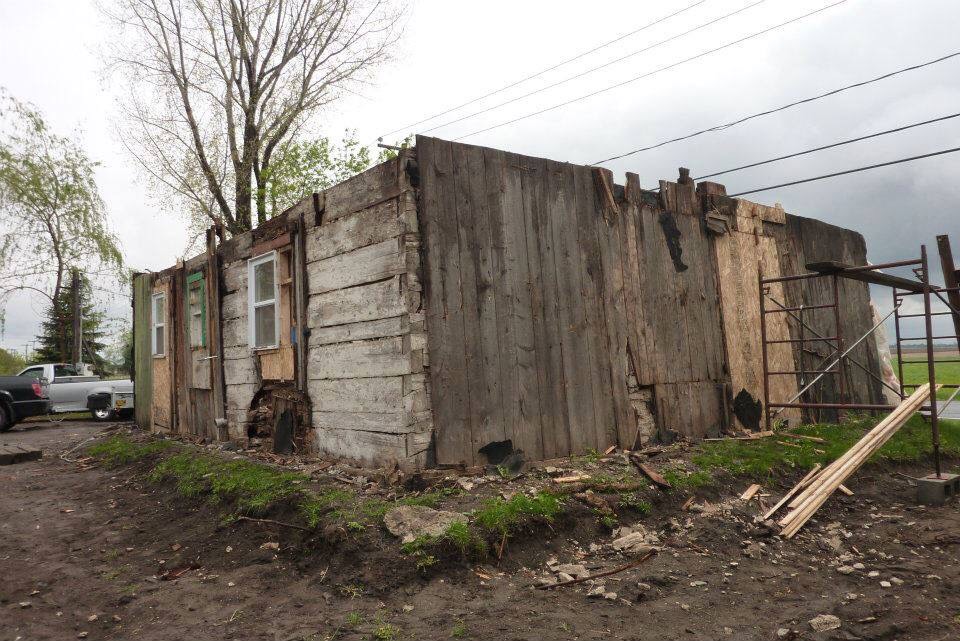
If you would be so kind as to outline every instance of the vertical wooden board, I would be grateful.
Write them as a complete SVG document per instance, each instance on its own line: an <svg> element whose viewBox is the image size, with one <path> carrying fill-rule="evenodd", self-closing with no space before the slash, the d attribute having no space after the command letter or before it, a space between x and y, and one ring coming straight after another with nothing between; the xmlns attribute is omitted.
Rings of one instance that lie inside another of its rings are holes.
<svg viewBox="0 0 960 641"><path fill-rule="evenodd" d="M470 146L454 146L453 162L456 174L457 212L461 233L461 264L466 265L468 253L473 269L475 295L477 310L477 334L466 330L470 368L471 399L475 402L473 428L473 453L492 442L502 441L510 437L505 428L503 405L500 328L498 324L496 282L499 277L499 259L493 246L495 217L490 210L482 148ZM464 271L462 285L465 290L471 286ZM466 308L464 314L473 315Z"/></svg>
<svg viewBox="0 0 960 641"><path fill-rule="evenodd" d="M151 415L152 427L158 427L169 430L173 427L172 420L171 361L172 347L171 343L172 335L170 307L170 290L169 281L154 284L151 294L160 293L165 293L165 354L161 356L151 356L153 389L152 400L152 411Z"/></svg>
<svg viewBox="0 0 960 641"><path fill-rule="evenodd" d="M612 443L617 443L617 424L611 380L611 354L608 336L609 332L606 306L603 293L605 276L597 230L598 220L603 223L603 214L596 195L596 189L591 169L587 167L576 167L573 173L577 197L578 244L580 249L581 287L585 300L590 363L590 372L594 401L595 421L592 448L602 452ZM627 390L624 384L623 393Z"/></svg>
<svg viewBox="0 0 960 641"><path fill-rule="evenodd" d="M627 378L629 369L627 359L628 321L620 235L620 218L624 215L622 209L610 220L599 214L595 218L602 270L602 294L604 309L611 390L611 397L616 429L611 443L626 447L632 446L636 431L636 423L630 403Z"/></svg>
<svg viewBox="0 0 960 641"><path fill-rule="evenodd" d="M569 451L568 420L564 380L563 360L558 313L558 297L557 274L550 216L546 201L549 176L545 161L535 158L521 157L524 168L522 175L523 204L526 233L528 272L535 361L540 403L541 437L544 458L554 458L566 455Z"/></svg>
<svg viewBox="0 0 960 641"><path fill-rule="evenodd" d="M640 242L641 272L643 276L641 289L642 295L641 306L648 312L647 359L656 364L656 372L653 376L653 382L666 382L685 379L688 370L687 363L682 357L682 338L677 321L679 314L675 288L676 269L669 255L660 221L660 211L644 206L640 212Z"/></svg>
<svg viewBox="0 0 960 641"><path fill-rule="evenodd" d="M141 429L150 429L153 385L152 375L153 369L151 350L151 312L152 274L145 273L134 276L134 295L134 386L136 422Z"/></svg>
<svg viewBox="0 0 960 641"><path fill-rule="evenodd" d="M505 401L515 406L514 443L530 458L543 459L542 429L537 360L533 321L536 311L532 302L530 262L528 256L527 221L524 205L523 176L528 170L523 159L515 154L506 154L502 157L503 167L502 218L502 236L504 240L504 258L505 278L500 285L505 287L510 305L507 309L512 339L513 358L508 358L506 366L515 370L509 380L516 380L516 396L512 398L505 395Z"/></svg>
<svg viewBox="0 0 960 641"><path fill-rule="evenodd" d="M172 322L171 343L171 352L173 356L173 382L172 389L176 410L173 429L180 434L195 434L188 390L192 387L192 360L186 309L186 271L182 266L174 271L173 284L170 298Z"/></svg>
<svg viewBox="0 0 960 641"><path fill-rule="evenodd" d="M441 464L474 463L471 421L471 398L467 374L464 327L465 311L461 288L461 277L456 196L454 188L454 171L450 144L432 138L418 137L416 148L422 184L420 218L425 240L424 248L426 309L430 360L430 376L435 429L437 462Z"/></svg>
<svg viewBox="0 0 960 641"><path fill-rule="evenodd" d="M558 284L558 317L560 322L566 398L569 421L569 454L583 453L595 445L595 418L592 379L589 369L590 358L584 297L582 293L576 195L572 167L548 160L549 182L548 200L551 216Z"/></svg>
<svg viewBox="0 0 960 641"><path fill-rule="evenodd" d="M640 385L651 385L656 379L655 374L659 371L652 350L648 348L650 325L648 318L652 311L644 306L643 279L640 251L640 240L641 228L639 199L625 208L621 221L621 238L624 260L623 267L625 284L628 292L627 305L629 324L630 347L637 364L636 377Z"/></svg>

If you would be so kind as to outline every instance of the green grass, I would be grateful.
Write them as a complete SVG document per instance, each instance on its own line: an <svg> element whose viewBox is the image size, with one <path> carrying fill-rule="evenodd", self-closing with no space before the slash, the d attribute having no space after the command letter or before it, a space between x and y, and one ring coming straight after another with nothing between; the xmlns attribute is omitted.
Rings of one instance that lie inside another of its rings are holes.
<svg viewBox="0 0 960 641"><path fill-rule="evenodd" d="M227 461L215 456L187 452L171 456L157 464L148 477L151 482L173 481L180 495L191 497L206 495L216 502L228 500L235 502L238 511L242 513L263 513L270 507L288 499L297 498L302 501L306 494L301 484L310 479L306 476L298 473L279 471L269 467L242 460Z"/></svg>
<svg viewBox="0 0 960 641"><path fill-rule="evenodd" d="M106 440L96 444L87 449L88 455L100 458L106 467L112 468L133 463L168 449L174 444L170 441L162 440L152 441L145 443L137 443L121 435L116 435Z"/></svg>
<svg viewBox="0 0 960 641"><path fill-rule="evenodd" d="M926 355L907 354L903 362L903 381L905 385L926 383L928 379L927 365L925 361ZM940 363L935 365L935 371L937 383L950 384L960 384L960 363ZM955 390L951 388L941 388L936 395L939 400L946 400ZM960 360L960 356L942 354L939 356L935 356L935 360ZM897 361L894 355L893 364L894 372L897 372ZM906 389L909 394L913 389Z"/></svg>
<svg viewBox="0 0 960 641"><path fill-rule="evenodd" d="M541 491L532 497L519 493L507 500L497 497L488 500L474 514L474 522L485 531L503 534L508 534L510 530L520 524L533 519L539 519L551 521L559 514L562 508L562 504L558 496L549 492Z"/></svg>
<svg viewBox="0 0 960 641"><path fill-rule="evenodd" d="M727 440L700 444L691 459L701 471L710 474L721 471L736 475L759 479L798 469L805 470L817 463L826 464L838 458L879 421L873 417L863 417L849 420L842 424L819 424L800 427L795 432L823 438L826 442L822 443L777 436L748 441ZM875 454L871 461L909 462L922 460L931 453L930 427L918 416L914 416ZM960 421L940 421L941 449L947 455L960 457ZM799 447L779 445L778 440L794 443ZM674 478L663 473L672 482Z"/></svg>

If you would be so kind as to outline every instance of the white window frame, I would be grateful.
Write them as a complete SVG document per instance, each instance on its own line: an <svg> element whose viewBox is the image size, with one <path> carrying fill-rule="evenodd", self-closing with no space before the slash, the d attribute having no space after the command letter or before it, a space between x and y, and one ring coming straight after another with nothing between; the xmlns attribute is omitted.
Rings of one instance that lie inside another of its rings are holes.
<svg viewBox="0 0 960 641"><path fill-rule="evenodd" d="M152 295L151 300L151 352L154 357L164 357L167 345L166 326L166 313L167 309L166 302L166 295L163 291ZM160 352L157 351L157 330L159 327L163 333L163 347L164 351ZM158 320L157 307L157 301L163 300L164 318Z"/></svg>
<svg viewBox="0 0 960 641"><path fill-rule="evenodd" d="M201 348L205 347L205 330L204 326L205 314L205 283L203 277L187 283L187 305L188 331L191 348ZM196 289L198 297L196 311L192 310L191 296ZM194 329L194 320L197 320L197 327Z"/></svg>
<svg viewBox="0 0 960 641"><path fill-rule="evenodd" d="M277 253L275 250L253 258L248 261L247 287L248 291L248 342L251 350L262 350L275 349L279 347L280 324L279 311L279 286L277 268ZM275 331L272 343L268 345L256 346L256 334L255 309L273 304L275 321L274 326ZM255 268L266 263L272 263L273 267L274 296L272 300L268 301L255 302Z"/></svg>

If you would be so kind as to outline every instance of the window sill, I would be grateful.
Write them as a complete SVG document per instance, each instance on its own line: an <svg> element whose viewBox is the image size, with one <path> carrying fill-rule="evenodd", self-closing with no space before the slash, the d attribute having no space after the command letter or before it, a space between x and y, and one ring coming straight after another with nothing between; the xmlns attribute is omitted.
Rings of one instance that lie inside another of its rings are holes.
<svg viewBox="0 0 960 641"><path fill-rule="evenodd" d="M275 353L279 352L279 348L278 344L273 346L259 347L250 348L252 352L258 355L263 354L268 354Z"/></svg>
<svg viewBox="0 0 960 641"><path fill-rule="evenodd" d="M166 354L153 354L152 357L154 359L162 359L166 358Z"/></svg>

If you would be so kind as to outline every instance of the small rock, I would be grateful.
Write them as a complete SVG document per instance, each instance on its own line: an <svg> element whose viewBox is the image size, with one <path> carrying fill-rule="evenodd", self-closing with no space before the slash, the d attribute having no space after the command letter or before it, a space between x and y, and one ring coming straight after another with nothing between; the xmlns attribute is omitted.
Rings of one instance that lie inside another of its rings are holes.
<svg viewBox="0 0 960 641"><path fill-rule="evenodd" d="M85 631L82 631L77 634L77 638L82 639L87 638L88 634L89 633Z"/></svg>
<svg viewBox="0 0 960 641"><path fill-rule="evenodd" d="M605 592L602 597L606 600L614 601L617 600L618 596L616 592Z"/></svg>
<svg viewBox="0 0 960 641"><path fill-rule="evenodd" d="M840 628L841 622L837 616L826 614L821 614L808 621L812 629L817 632L822 632Z"/></svg>
<svg viewBox="0 0 960 641"><path fill-rule="evenodd" d="M856 570L861 570L861 571L865 569L865 565L863 563L857 562L852 565L852 567Z"/></svg>
<svg viewBox="0 0 960 641"><path fill-rule="evenodd" d="M680 608L685 611L689 611L690 609L690 605L685 603L681 603L683 604L680 604Z"/></svg>
<svg viewBox="0 0 960 641"><path fill-rule="evenodd" d="M402 608L404 612L408 613L414 610L414 606L412 605L407 604L402 606Z"/></svg>
<svg viewBox="0 0 960 641"><path fill-rule="evenodd" d="M890 582L891 582L895 585L903 585L904 581L898 577L894 576L890 578Z"/></svg>
<svg viewBox="0 0 960 641"><path fill-rule="evenodd" d="M28 601L21 601L23 602L19 602L19 607L24 609L32 607L32 603Z"/></svg>
<svg viewBox="0 0 960 641"><path fill-rule="evenodd" d="M260 547L260 549L267 550L279 550L279 546L280 547L278 542L264 542Z"/></svg>
<svg viewBox="0 0 960 641"><path fill-rule="evenodd" d="M574 577L569 574L563 572L559 572L557 578L559 582L568 582L574 580Z"/></svg>
<svg viewBox="0 0 960 641"><path fill-rule="evenodd" d="M225 551L226 553L230 553L233 551L233 547L228 545L227 547L226 545Z"/></svg>
<svg viewBox="0 0 960 641"><path fill-rule="evenodd" d="M112 616L112 620L115 622L119 622L122 620L120 616L115 614L113 615Z"/></svg>
<svg viewBox="0 0 960 641"><path fill-rule="evenodd" d="M777 631L777 639L788 640L793 638L796 636L791 629L787 628L779 628Z"/></svg>
<svg viewBox="0 0 960 641"><path fill-rule="evenodd" d="M555 571L562 574L570 575L575 578L585 578L590 576L589 572L582 564L561 564L556 567Z"/></svg>
<svg viewBox="0 0 960 641"><path fill-rule="evenodd" d="M734 631L732 628L724 626L722 630L725 635L732 635Z"/></svg>
<svg viewBox="0 0 960 641"><path fill-rule="evenodd" d="M880 581L880 586L883 588L888 588L892 587L892 586L891 582L885 580L881 580L883 581Z"/></svg>
<svg viewBox="0 0 960 641"><path fill-rule="evenodd" d="M87 619L88 622L93 622L97 620L98 620L99 616L96 614L91 614Z"/></svg>
<svg viewBox="0 0 960 641"><path fill-rule="evenodd" d="M473 482L468 479L463 477L459 477L456 482L459 487L468 492L472 490L476 486Z"/></svg>
<svg viewBox="0 0 960 641"><path fill-rule="evenodd" d="M422 536L440 536L455 522L466 522L466 517L461 513L437 510L424 506L411 505L393 508L384 515L384 524L389 532L400 539L404 543L411 542Z"/></svg>
<svg viewBox="0 0 960 641"><path fill-rule="evenodd" d="M692 587L699 587L706 586L708 582L700 580L696 580L698 581L693 581L688 584Z"/></svg>
<svg viewBox="0 0 960 641"><path fill-rule="evenodd" d="M557 579L553 577L549 576L542 576L537 579L537 585L542 586L548 586L557 584Z"/></svg>
<svg viewBox="0 0 960 641"><path fill-rule="evenodd" d="M650 584L643 582L639 582L636 584L638 589L645 592L649 591L653 588Z"/></svg>
<svg viewBox="0 0 960 641"><path fill-rule="evenodd" d="M605 586L602 584L597 584L590 588L586 595L589 598L599 598L604 596L605 592Z"/></svg>
<svg viewBox="0 0 960 641"><path fill-rule="evenodd" d="M235 587L235 582L230 581L232 582L228 582L228 587Z"/></svg>
<svg viewBox="0 0 960 641"><path fill-rule="evenodd" d="M873 578L879 577L881 572L877 571L871 571L868 573L868 577Z"/></svg>
<svg viewBox="0 0 960 641"><path fill-rule="evenodd" d="M852 566L842 565L836 568L837 572L841 574L846 575L852 574L855 570Z"/></svg>

